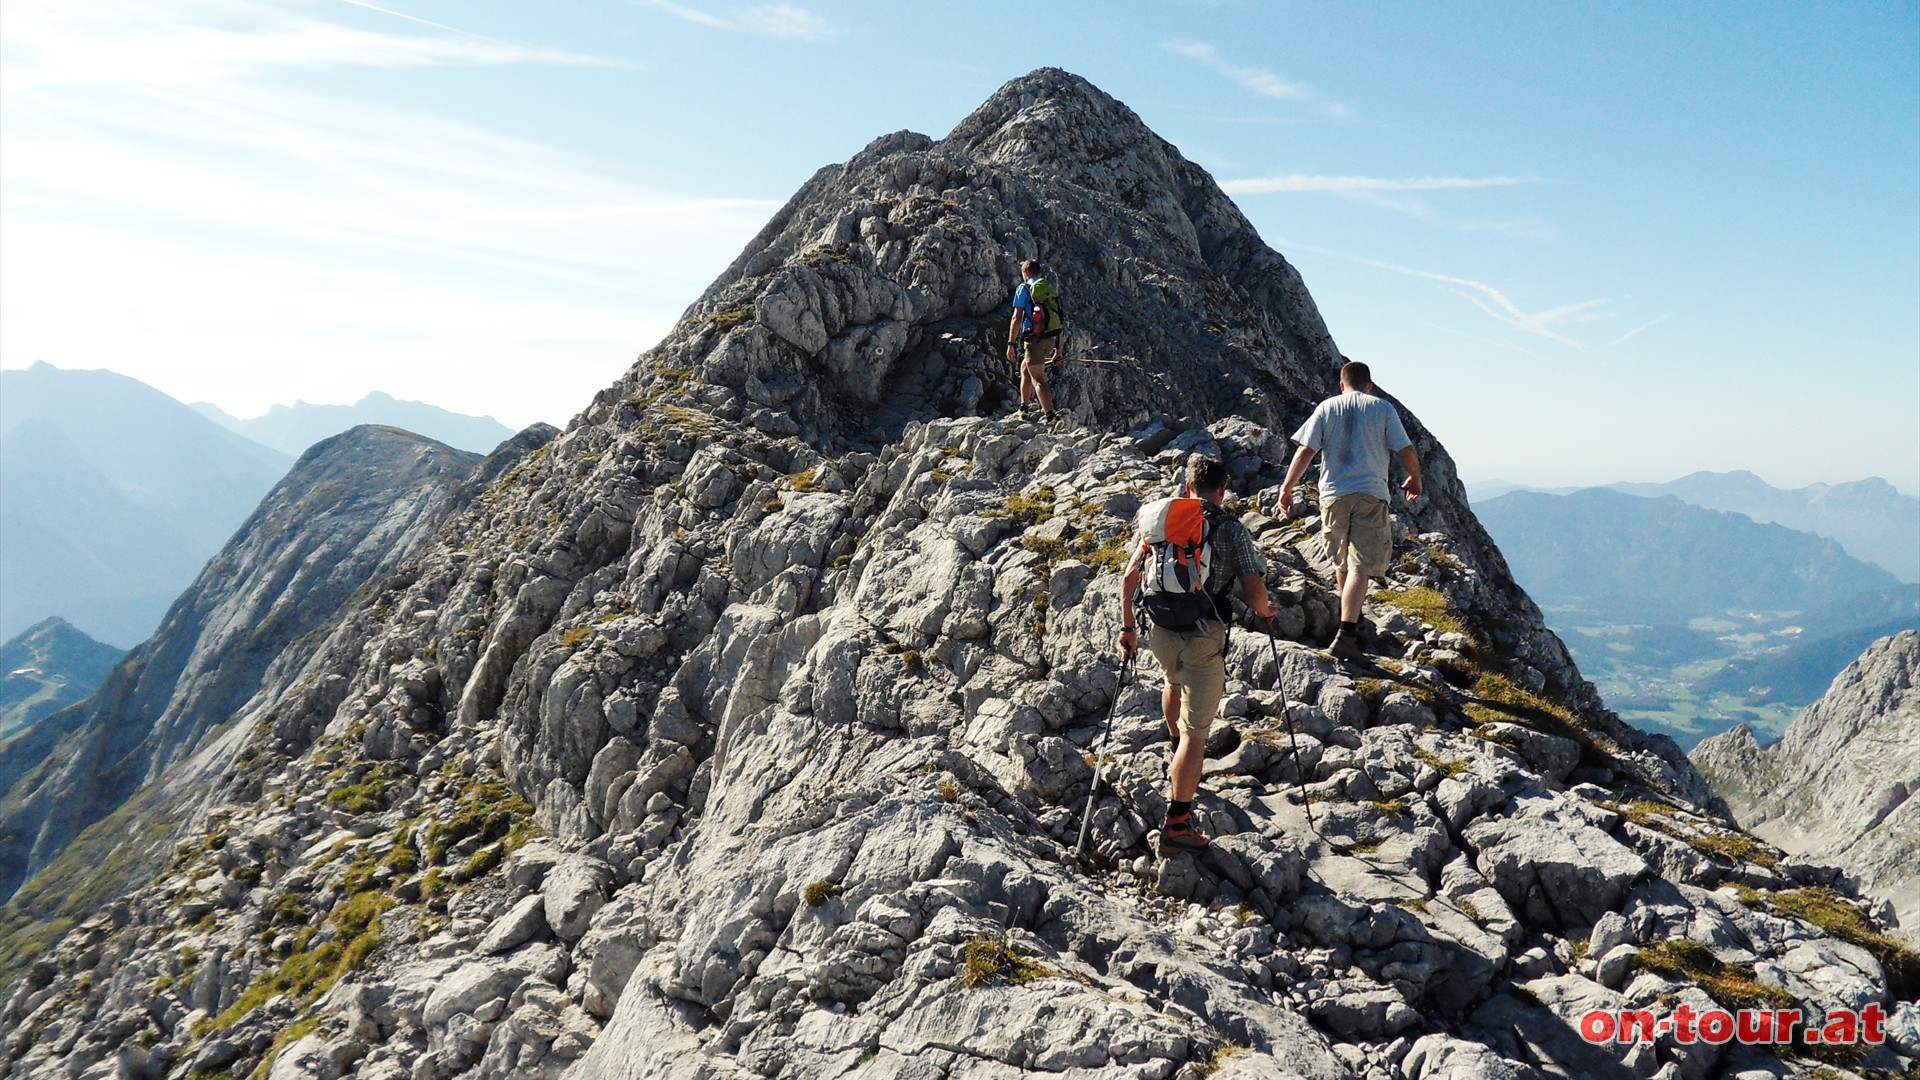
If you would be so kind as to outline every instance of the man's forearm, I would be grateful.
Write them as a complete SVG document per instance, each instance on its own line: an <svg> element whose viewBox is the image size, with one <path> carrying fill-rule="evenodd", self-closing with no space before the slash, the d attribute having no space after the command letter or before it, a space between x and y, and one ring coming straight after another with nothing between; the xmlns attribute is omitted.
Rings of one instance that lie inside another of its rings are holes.
<svg viewBox="0 0 1920 1080"><path fill-rule="evenodd" d="M1301 482L1315 452L1312 448L1303 445L1299 447L1290 464L1283 486L1287 490L1291 490Z"/></svg>
<svg viewBox="0 0 1920 1080"><path fill-rule="evenodd" d="M1413 448L1409 447L1399 451L1398 455L1403 466L1409 475L1417 481L1421 481L1421 471L1418 458Z"/></svg>
<svg viewBox="0 0 1920 1080"><path fill-rule="evenodd" d="M1263 618L1272 618L1275 613L1262 575L1253 573L1243 574L1240 580L1243 593L1255 614Z"/></svg>

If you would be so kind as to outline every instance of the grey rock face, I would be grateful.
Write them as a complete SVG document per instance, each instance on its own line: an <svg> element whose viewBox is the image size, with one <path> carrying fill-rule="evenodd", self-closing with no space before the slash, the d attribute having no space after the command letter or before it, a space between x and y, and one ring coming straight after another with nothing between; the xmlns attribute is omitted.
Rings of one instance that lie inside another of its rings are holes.
<svg viewBox="0 0 1920 1080"><path fill-rule="evenodd" d="M56 858L73 837L194 750L206 733L229 720L267 681L289 677L306 655L280 656L287 647L331 620L366 582L398 570L403 557L438 526L458 485L480 459L392 428L359 428L315 446L271 493L169 611L159 631L116 668L92 699L47 722L61 739L52 747L9 744L0 750L0 775L20 775L6 795L0 833L0 896L10 895L26 878ZM45 756L33 762L12 760L37 751Z"/></svg>
<svg viewBox="0 0 1920 1080"><path fill-rule="evenodd" d="M1286 455L1267 435L1330 386L1337 358L1293 279L1204 177L1108 97L1064 73L1043 71L1011 84L945 142L894 135L812 181L671 336L546 447L505 470L448 520L408 581L352 611L311 649L310 686L271 692L190 843L121 905L77 926L7 991L0 1067L35 1078L99 1068L129 1038L171 1063L223 1039L250 1073L294 1023L310 1025L301 1058L414 1077L1198 1077L1586 1076L1608 1051L1569 1058L1559 1005L1609 989L1567 969L1596 921L1638 943L1677 935L1837 1001L1886 990L1865 953L1733 896L1658 877L1622 840L1657 798L1677 842L1726 831L1685 758L1600 711L1459 503L1444 452L1422 433L1434 497L1396 522L1403 553L1370 607L1370 635L1398 660L1366 679L1323 656L1330 572L1318 559L1315 512L1285 523L1269 513ZM1119 560L1133 511L1208 443L1237 464L1236 498L1296 639L1236 633L1197 819L1218 841L1206 855L1154 859L1169 767L1158 674L1113 658ZM991 336L1013 254L1086 234L1110 243L1067 264L1085 327L1125 328L1153 349L1189 344L1227 387L1158 394L1149 374L1116 372L1068 431L953 411L995 374ZM1582 764L1564 777L1494 738L1505 722L1572 742ZM1644 971L1648 997L1701 992L1686 980ZM273 988L331 956L325 978L280 994ZM1069 854L1091 795L1090 858ZM1211 321L1230 330L1203 346L1180 337ZM1723 872L1756 882L1767 868L1741 857Z"/></svg>
<svg viewBox="0 0 1920 1080"><path fill-rule="evenodd" d="M1879 639L1835 679L1827 694L1794 720L1778 743L1762 748L1745 725L1698 744L1692 759L1741 822L1762 837L1812 861L1845 868L1868 892L1892 902L1908 930L1920 925L1920 687L1920 685L1920 629Z"/></svg>

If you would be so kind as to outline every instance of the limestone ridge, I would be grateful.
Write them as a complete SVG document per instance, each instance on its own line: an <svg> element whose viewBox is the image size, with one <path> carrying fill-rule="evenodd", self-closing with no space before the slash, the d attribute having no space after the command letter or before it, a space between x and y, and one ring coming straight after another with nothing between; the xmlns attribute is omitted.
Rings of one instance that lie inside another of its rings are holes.
<svg viewBox="0 0 1920 1080"><path fill-rule="evenodd" d="M1762 748L1745 725L1700 743L1692 757L1741 822L1761 836L1793 852L1844 868L1869 892L1890 902L1908 928L1920 925L1920 781L1920 630L1909 630L1876 641L1835 679L1828 692L1790 725L1779 742Z"/></svg>
<svg viewBox="0 0 1920 1080"><path fill-rule="evenodd" d="M884 431L911 419L971 412L994 387L1002 361L950 339L1003 321L1021 257L1045 257L1068 291L1077 346L1128 362L1122 370L1078 369L1087 386L1077 403L1083 414L1122 427L1161 410L1213 419L1235 412L1261 422L1324 389L1337 353L1296 272L1257 235L1212 181L1118 102L1067 73L1045 69L1006 86L938 143L908 131L880 138L844 165L823 169L789 202L692 309L694 332L670 337L656 368L681 369L742 392L748 407L783 407L809 432L867 433L876 408Z"/></svg>
<svg viewBox="0 0 1920 1080"><path fill-rule="evenodd" d="M1420 435L1435 502L1396 521L1401 551L1367 632L1396 662L1377 679L1337 669L1308 644L1331 632L1329 570L1316 556L1317 516L1284 523L1267 514L1288 450L1275 431L1332 386L1334 352L1294 357L1278 328L1234 362L1198 351L1244 407L1214 416L1215 387L1150 383L1164 354L1078 387L1085 427L1061 433L983 415L1012 237L1043 213L1081 213L1136 285L1073 284L1077 325L1194 328L1203 301L1252 328L1273 320L1177 251L1180 229L1142 208L1188 206L1143 168L1110 178L1114 197L1014 209L1002 200L1047 167L1037 148L1102 145L1147 162L1164 144L1069 133L1053 116L1132 116L1064 72L1041 72L1011 84L982 110L976 178L952 196L976 221L907 217L932 142L899 135L816 177L666 341L555 438L507 468L304 648L298 676L260 692L197 777L204 807L167 864L39 954L0 1005L0 1068L19 1076L211 1074L429 1080L558 1077L1311 1077L1705 1076L1780 1063L1756 1050L1704 1046L1586 1047L1571 1020L1594 1004L1703 1005L1749 975L1812 1009L1910 996L1900 953L1836 938L1791 912L1804 887L1771 849L1733 830L1683 756L1604 713L1473 522L1438 444ZM1220 841L1208 858L1147 859L1167 767L1156 678L1120 687L1111 653L1119 554L1133 512L1196 452L1229 461L1249 527L1272 557L1283 642L1239 633L1228 658L1230 692L1197 812ZM1871 1065L1899 1069L1920 1052L1920 1013L1905 1007ZM1092 866L1067 855L1096 764L1105 770ZM845 249L788 242L845 221ZM1654 947L1681 937L1696 944L1684 969ZM1109 706L1116 716L1106 759L1088 761ZM921 300L895 274L946 275Z"/></svg>
<svg viewBox="0 0 1920 1080"><path fill-rule="evenodd" d="M1120 365L1068 364L1057 372L1062 406L1095 428L1121 432L1149 422L1203 426L1233 414L1281 435L1297 428L1318 400L1336 391L1340 355L1296 270L1266 244L1206 172L1148 129L1130 109L1075 75L1046 68L1007 84L938 142L908 131L879 138L846 164L822 169L797 193L690 309L680 326L585 414L589 422L631 424L645 404L675 395L775 437L797 434L822 453L886 446L910 420L997 412L1016 391L1004 354L1008 302L1022 257L1040 256L1063 285L1069 302L1071 352L1122 360ZM1429 495L1407 514L1420 531L1445 532L1485 574L1481 587L1499 594L1500 623L1520 632L1513 646L1588 709L1601 706L1473 516L1451 460L1414 414L1402 410L1423 462Z"/></svg>
<svg viewBox="0 0 1920 1080"><path fill-rule="evenodd" d="M286 648L327 623L366 581L396 569L401 555L435 526L480 458L396 429L363 426L316 444L300 459L168 612L159 630L115 669L94 697L45 722L45 732L0 749L0 776L9 781L0 814L0 896L10 896L24 880L56 858L73 837L193 751L207 732L225 722L263 686L283 684L305 657Z"/></svg>

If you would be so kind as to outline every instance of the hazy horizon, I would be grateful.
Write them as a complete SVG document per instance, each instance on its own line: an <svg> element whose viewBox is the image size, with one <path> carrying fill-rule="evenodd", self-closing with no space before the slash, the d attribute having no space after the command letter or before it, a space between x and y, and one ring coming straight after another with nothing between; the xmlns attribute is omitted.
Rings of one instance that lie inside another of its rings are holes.
<svg viewBox="0 0 1920 1080"><path fill-rule="evenodd" d="M599 10L430 1L393 7L338 0L159 0L145 7L78 8L51 0L0 0L0 367L108 368L244 418L284 402L353 403L371 389L520 428L536 420L563 425L655 343L811 173L903 127L940 137L1004 82L1047 64L1085 75L1215 176L1268 242L1298 267L1334 338L1440 436L1464 474L1553 487L1748 469L1783 488L1877 474L1908 493L1920 485L1920 6L1811 9L1783 2L1701 9L1639 3L1592 8L1209 3L1141 6L1114 20L1106 7L1067 2L1032 12L1030 34L945 9L845 2L721 7L648 0Z"/></svg>

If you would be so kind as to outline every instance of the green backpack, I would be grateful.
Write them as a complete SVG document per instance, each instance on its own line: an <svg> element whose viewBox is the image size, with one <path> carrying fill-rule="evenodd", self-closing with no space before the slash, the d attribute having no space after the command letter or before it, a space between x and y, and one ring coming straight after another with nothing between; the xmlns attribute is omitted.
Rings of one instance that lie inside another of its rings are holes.
<svg viewBox="0 0 1920 1080"><path fill-rule="evenodd" d="M1053 335L1064 329L1064 319L1059 291L1049 277L1036 277L1029 284L1032 306L1020 335L1022 341Z"/></svg>

